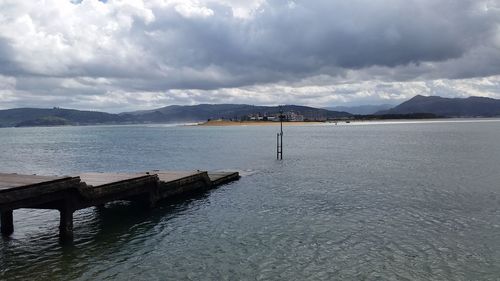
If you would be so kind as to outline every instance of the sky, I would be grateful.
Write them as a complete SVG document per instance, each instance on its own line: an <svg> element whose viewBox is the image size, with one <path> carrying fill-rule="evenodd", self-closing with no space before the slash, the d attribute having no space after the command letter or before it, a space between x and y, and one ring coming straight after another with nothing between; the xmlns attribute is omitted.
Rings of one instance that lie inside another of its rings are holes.
<svg viewBox="0 0 500 281"><path fill-rule="evenodd" d="M0 0L0 109L19 107L59 107L117 112L155 108L173 104L188 105L204 103L241 103L261 105L294 104L322 107L343 105L398 104L418 94L451 97L484 96L500 99L500 0L201 0L107 0L50 0L38 1Z"/></svg>

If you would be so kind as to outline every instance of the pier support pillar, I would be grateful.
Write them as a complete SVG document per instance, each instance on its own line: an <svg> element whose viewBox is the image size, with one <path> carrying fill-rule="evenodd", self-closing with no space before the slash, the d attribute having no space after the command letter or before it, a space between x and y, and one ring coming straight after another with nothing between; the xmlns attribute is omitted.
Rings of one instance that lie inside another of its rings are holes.
<svg viewBox="0 0 500 281"><path fill-rule="evenodd" d="M149 197L148 203L148 207L151 208L155 208L157 204L158 200L157 196L152 194Z"/></svg>
<svg viewBox="0 0 500 281"><path fill-rule="evenodd" d="M142 207L143 208L147 210L155 208L158 200L154 197L148 196L144 196L137 201Z"/></svg>
<svg viewBox="0 0 500 281"><path fill-rule="evenodd" d="M73 210L69 208L63 208L59 210L60 214L60 223L59 228L60 238L63 240L72 240L73 236Z"/></svg>
<svg viewBox="0 0 500 281"><path fill-rule="evenodd" d="M9 211L2 211L1 214L0 218L1 222L1 232L3 236L8 236L12 234L14 230L13 219L13 211L11 210L7 210Z"/></svg>
<svg viewBox="0 0 500 281"><path fill-rule="evenodd" d="M157 191L153 191L141 196L138 200L141 205L146 209L152 209L156 207L157 203L159 200L159 196Z"/></svg>

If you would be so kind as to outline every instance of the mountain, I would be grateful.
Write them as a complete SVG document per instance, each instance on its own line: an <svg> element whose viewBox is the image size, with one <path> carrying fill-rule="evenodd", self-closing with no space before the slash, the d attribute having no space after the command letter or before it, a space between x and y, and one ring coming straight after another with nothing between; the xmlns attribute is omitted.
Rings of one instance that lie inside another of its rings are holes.
<svg viewBox="0 0 500 281"><path fill-rule="evenodd" d="M343 106L327 107L323 109L325 109L333 111L338 111L347 112L356 115L367 115L374 114L377 112L391 109L394 105L386 104L382 104L380 105L371 105L349 106Z"/></svg>
<svg viewBox="0 0 500 281"><path fill-rule="evenodd" d="M251 114L271 115L279 113L280 108L277 106L259 106L240 104L199 104L201 105L183 106L174 105L153 110L129 112L119 114L122 116L133 116L136 120L144 122L177 122L200 121L205 121L209 119L240 119ZM303 115L306 120L321 120L331 118L349 117L352 114L345 112L329 111L329 110L303 106L291 105L286 105L281 107L284 112L293 112L297 114Z"/></svg>
<svg viewBox="0 0 500 281"><path fill-rule="evenodd" d="M271 115L279 113L279 107L257 106L238 104L203 104L192 106L169 106L153 110L132 112L117 114L93 111L83 111L71 109L51 108L53 109L27 108L18 108L14 109L0 110L0 127L50 126L71 125L117 124L144 123L192 122L205 121L208 119L242 119L252 114ZM293 112L297 114L303 115L306 120L324 120L334 118L348 117L352 115L346 112L338 112L304 106L288 105L281 108L285 112Z"/></svg>
<svg viewBox="0 0 500 281"><path fill-rule="evenodd" d="M102 124L109 124L124 123L131 120L124 116L102 112L90 111L83 111L71 109L51 108L53 109L25 108L17 108L15 109L0 110L0 127L29 126L45 126L68 125L79 125Z"/></svg>
<svg viewBox="0 0 500 281"><path fill-rule="evenodd" d="M242 104L199 104L201 105L185 106L173 105L151 110L128 112L117 114L93 111L85 111L70 109L54 108L50 109L30 108L21 108L0 110L0 127L47 126L75 125L114 124L149 123L199 122L211 119L229 119L244 120L250 115L270 116L278 114L281 109L277 106L258 106ZM285 113L291 112L304 116L304 120L323 120L341 118L351 118L363 120L390 118L423 118L446 117L489 117L500 116L500 100L482 97L456 98L445 98L437 96L425 96L417 95L411 99L391 109L376 112L376 116L370 113L378 107L385 107L389 105L348 107L339 107L329 108L334 110L322 109L304 106L292 105L286 105L281 108Z"/></svg>
<svg viewBox="0 0 500 281"><path fill-rule="evenodd" d="M500 100L496 99L481 97L455 98L445 98L437 96L425 96L417 95L411 99L389 110L377 112L377 114L401 114L424 113L429 113L444 117L491 117L500 116Z"/></svg>

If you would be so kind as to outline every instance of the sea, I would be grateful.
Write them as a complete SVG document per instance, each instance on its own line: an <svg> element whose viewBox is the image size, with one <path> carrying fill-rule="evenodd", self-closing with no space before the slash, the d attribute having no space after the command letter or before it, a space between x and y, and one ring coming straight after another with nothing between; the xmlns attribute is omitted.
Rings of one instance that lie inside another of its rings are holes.
<svg viewBox="0 0 500 281"><path fill-rule="evenodd" d="M276 136L279 126L238 126L216 127L176 125L86 126L22 128L0 128L0 172L48 175L74 175L84 172L134 172L154 170L176 170L240 171L241 180L182 201L160 203L156 208L147 211L127 202L114 202L102 208L88 208L75 212L73 243L61 243L58 238L58 211L21 209L14 211L14 234L8 238L0 238L0 280L415 280L500 280L500 120L461 119L438 121L368 122L289 126L284 127L283 161L276 160Z"/></svg>

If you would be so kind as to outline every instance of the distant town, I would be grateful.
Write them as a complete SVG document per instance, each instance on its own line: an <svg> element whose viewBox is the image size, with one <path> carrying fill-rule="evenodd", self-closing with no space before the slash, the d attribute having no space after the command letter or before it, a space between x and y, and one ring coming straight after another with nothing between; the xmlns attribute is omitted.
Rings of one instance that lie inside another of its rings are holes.
<svg viewBox="0 0 500 281"><path fill-rule="evenodd" d="M257 121L278 122L281 120L280 117L281 115L284 122L321 122L339 120L347 120L352 119L352 116L348 116L340 117L342 116L333 117L329 117L323 114L317 114L319 113L305 115L294 111L286 111L281 114L279 113L258 113L250 114L237 118L232 118L226 119L222 118L218 120L237 121Z"/></svg>

